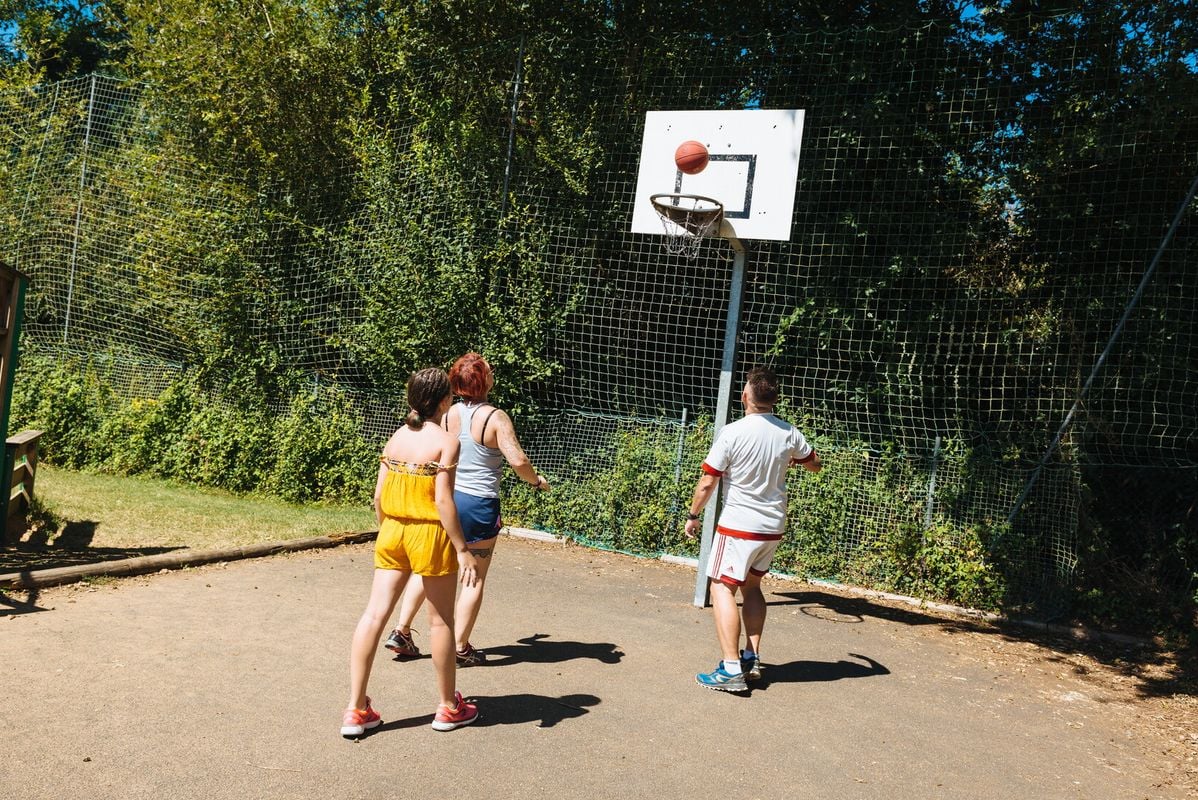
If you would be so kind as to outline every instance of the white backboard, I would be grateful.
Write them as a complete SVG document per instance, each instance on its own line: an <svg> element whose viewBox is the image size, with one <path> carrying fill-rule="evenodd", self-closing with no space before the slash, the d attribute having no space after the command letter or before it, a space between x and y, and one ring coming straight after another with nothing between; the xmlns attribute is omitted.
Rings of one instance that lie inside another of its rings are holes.
<svg viewBox="0 0 1198 800"><path fill-rule="evenodd" d="M663 224L648 199L656 193L684 193L710 197L723 203L729 231L737 238L788 241L791 235L804 111L751 109L731 111L651 111L646 114L631 230L637 233L664 234ZM690 176L678 170L674 161L675 149L686 140L696 140L706 145L711 159L704 171Z"/></svg>

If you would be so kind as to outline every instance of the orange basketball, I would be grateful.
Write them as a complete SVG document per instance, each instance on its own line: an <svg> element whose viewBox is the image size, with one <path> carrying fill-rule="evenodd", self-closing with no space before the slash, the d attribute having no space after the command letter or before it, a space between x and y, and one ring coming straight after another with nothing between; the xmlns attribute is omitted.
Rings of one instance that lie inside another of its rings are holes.
<svg viewBox="0 0 1198 800"><path fill-rule="evenodd" d="M686 174L697 174L707 167L709 159L708 149L701 143L693 140L688 140L679 145L675 152L675 162L679 170Z"/></svg>

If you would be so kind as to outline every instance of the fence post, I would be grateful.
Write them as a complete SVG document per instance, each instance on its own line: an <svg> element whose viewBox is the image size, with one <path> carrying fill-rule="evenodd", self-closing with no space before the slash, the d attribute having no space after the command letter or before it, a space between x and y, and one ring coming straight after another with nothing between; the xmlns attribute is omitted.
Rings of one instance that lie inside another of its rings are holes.
<svg viewBox="0 0 1198 800"><path fill-rule="evenodd" d="M90 88L85 125L85 135L74 229L74 234L71 251L63 333L63 345L67 344L68 340L71 316L73 293L81 226L87 171L87 162L89 151L91 127L96 85L96 76L94 72L90 77Z"/></svg>
<svg viewBox="0 0 1198 800"><path fill-rule="evenodd" d="M1120 335L1155 271L1163 254L1182 219L1188 206L1198 190L1198 176L1196 176L1157 249L1136 290L1133 294L1106 345L1096 361L1085 383L1079 392L1056 434L1029 478L1010 513L1007 522L1012 526L1023 505L1064 435L1078 409L1087 396L1093 383Z"/></svg>
<svg viewBox="0 0 1198 800"><path fill-rule="evenodd" d="M31 196L34 190L37 176L50 134L54 127L53 122L56 113L60 90L61 82L54 84L54 94L46 120L42 141L37 154L26 190L19 221L19 229L23 240L28 236L25 225ZM13 262L15 267L19 268L21 260L21 247L15 248Z"/></svg>
<svg viewBox="0 0 1198 800"><path fill-rule="evenodd" d="M681 463L683 455L686 429L688 421L688 409L683 407L680 425L680 429L676 451L676 459L674 479L675 488L679 485L681 474Z"/></svg>
<svg viewBox="0 0 1198 800"><path fill-rule="evenodd" d="M925 530L931 526L932 519L938 462L942 439L940 435L937 435L935 440L931 466L930 475L924 514L924 528Z"/></svg>
<svg viewBox="0 0 1198 800"><path fill-rule="evenodd" d="M665 522L666 526L660 534L659 547L664 553L664 546L671 529L678 524L678 512L680 500L681 463L683 455L686 430L688 418L688 410L683 407L676 450L673 489L671 495L670 509Z"/></svg>
<svg viewBox="0 0 1198 800"><path fill-rule="evenodd" d="M513 82L513 91L510 111L508 144L499 217L501 226L506 215L512 168L515 135L518 121L518 111L520 95L522 90L522 68L524 55L525 39L521 34L518 50Z"/></svg>

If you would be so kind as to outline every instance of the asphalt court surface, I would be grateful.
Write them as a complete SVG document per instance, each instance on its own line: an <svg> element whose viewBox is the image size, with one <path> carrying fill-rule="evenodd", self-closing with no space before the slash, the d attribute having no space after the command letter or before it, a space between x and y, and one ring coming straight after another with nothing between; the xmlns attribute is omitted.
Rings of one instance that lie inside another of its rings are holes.
<svg viewBox="0 0 1198 800"><path fill-rule="evenodd" d="M371 544L240 561L105 583L11 594L0 607L0 798L403 798L420 796L506 798L935 798L1178 798L1195 796L1172 727L1152 723L1162 705L1145 705L1130 687L1048 647L959 619L865 601L826 588L768 578L764 681L746 697L713 692L694 684L694 673L712 669L719 658L710 610L693 607L694 571L684 566L505 536L500 539L473 644L489 652L488 664L458 671L458 688L478 702L482 718L470 727L439 734L430 727L436 700L429 657L400 662L380 645L369 691L385 723L358 742L339 737L340 714L348 694L348 645L371 582ZM417 621L417 643L428 649L424 615Z"/></svg>

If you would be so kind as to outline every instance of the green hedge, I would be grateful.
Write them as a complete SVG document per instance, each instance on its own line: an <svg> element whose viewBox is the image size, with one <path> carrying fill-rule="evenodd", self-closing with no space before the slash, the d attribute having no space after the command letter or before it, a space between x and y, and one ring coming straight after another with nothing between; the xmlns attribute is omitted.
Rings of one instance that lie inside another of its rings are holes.
<svg viewBox="0 0 1198 800"><path fill-rule="evenodd" d="M86 359L51 360L34 357L23 359L14 388L9 429L42 429L41 458L52 465L120 474L145 474L247 493L269 494L293 501L367 502L372 494L380 442L367 442L357 428L359 416L351 399L334 390L306 391L289 399L282 414L264 395L223 392L189 377L180 378L154 398L121 399L102 367Z"/></svg>
<svg viewBox="0 0 1198 800"><path fill-rule="evenodd" d="M1001 538L992 525L938 518L925 528L922 518L927 465L898 453L867 453L865 446L821 450L826 469L817 474L795 471L790 480L789 528L774 560L774 570L803 577L831 579L991 611L1002 609L1011 577L1002 570ZM504 511L507 522L545 530L590 546L642 555L698 556L698 542L683 536L683 520L711 438L711 420L702 420L687 431L679 464L676 438L653 433L651 428L617 430L608 442L578 454L551 476L553 491L543 494L515 481L506 487ZM968 469L968 457L957 454L955 466Z"/></svg>
<svg viewBox="0 0 1198 800"><path fill-rule="evenodd" d="M274 495L293 502L370 502L381 441L368 441L359 430L360 415L351 398L333 389L305 389L273 403L261 391L206 386L194 375L177 379L155 397L124 400L104 361L24 357L14 387L9 430L42 429L41 458L52 465L120 474L144 474L238 492ZM1015 610L1010 599L1027 594L1027 565L1041 557L1035 547L993 520L969 518L960 510L992 505L998 497L993 460L946 445L940 468L960 479L938 489L938 515L926 526L922 517L927 466L900 453L876 452L852 443L820 450L827 468L819 474L796 473L792 478L788 533L773 564L778 571L811 578L823 578L986 610ZM663 435L652 426L627 425L549 474L554 491L541 494L512 479L505 484L504 515L510 523L547 530L591 546L641 555L698 556L698 544L682 535L682 520L710 440L711 420L701 420L685 434L680 463L677 434ZM1139 592L1140 607L1124 599L1123 588L1106 586L1085 573L1101 560L1083 549L1078 590L1072 600L1082 615L1097 623L1128 622L1148 628L1160 625L1161 609L1172 612L1180 629L1192 603L1165 607L1161 599L1179 595L1173 587Z"/></svg>

